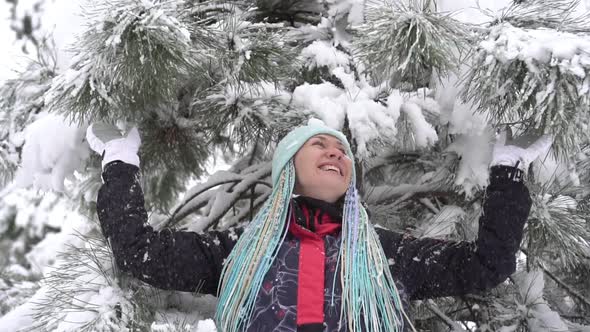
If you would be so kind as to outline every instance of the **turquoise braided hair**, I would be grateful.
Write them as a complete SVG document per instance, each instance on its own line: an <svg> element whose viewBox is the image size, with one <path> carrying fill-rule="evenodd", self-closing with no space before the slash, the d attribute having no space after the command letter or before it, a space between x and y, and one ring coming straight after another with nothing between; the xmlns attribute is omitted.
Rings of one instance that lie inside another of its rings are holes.
<svg viewBox="0 0 590 332"><path fill-rule="evenodd" d="M346 147L348 156L352 158L352 153L345 137L339 132L325 126L309 125L294 129L279 144L273 158L273 192L240 238L225 262L220 281L219 300L215 317L218 330L222 332L241 332L247 329L259 290L266 275L274 261L288 229L290 201L295 183L295 170L293 157L300 147L312 136L322 133L338 137ZM342 224L341 245L338 257L338 264L342 289L342 302L340 324L346 324L349 331L358 331L362 329L375 332L388 331L401 332L403 329L405 313L386 258L377 235L359 198L353 169L352 179L345 196Z"/></svg>
<svg viewBox="0 0 590 332"><path fill-rule="evenodd" d="M225 262L221 277L221 290L215 318L218 330L230 332L245 331L249 322L258 292L265 276L274 261L286 234L285 223L290 221L287 217L288 207L295 181L295 171L294 166L291 161L285 168L280 177L279 185L273 187L272 193L248 227L241 236Z"/></svg>

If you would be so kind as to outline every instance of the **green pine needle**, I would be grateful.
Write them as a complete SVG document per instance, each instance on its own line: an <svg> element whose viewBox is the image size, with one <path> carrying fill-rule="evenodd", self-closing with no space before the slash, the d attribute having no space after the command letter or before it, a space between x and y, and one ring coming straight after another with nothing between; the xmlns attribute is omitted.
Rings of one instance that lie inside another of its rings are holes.
<svg viewBox="0 0 590 332"><path fill-rule="evenodd" d="M287 132L304 121L305 115L294 111L288 106L289 96L280 90L273 88L271 84L265 86L242 84L237 86L231 85L218 85L209 90L197 95L193 105L197 120L202 130L215 144L219 144L231 150L246 151L257 141L267 142L275 141Z"/></svg>
<svg viewBox="0 0 590 332"><path fill-rule="evenodd" d="M563 156L576 152L583 143L590 140L590 132L587 127L590 123L590 100L587 88L588 73L590 66L579 63L585 76L572 69L573 65L568 65L568 59L562 59L555 55L550 54L551 59L540 61L534 58L509 57L514 48L507 41L519 32L519 36L530 34L531 41L535 38L532 31L515 28L507 23L492 29L485 43L486 47L480 47L479 53L475 58L470 70L464 79L465 85L462 96L464 100L474 103L479 111L489 111L496 126L509 124L518 126L521 130L531 132L541 132L552 134L555 139L553 149Z"/></svg>
<svg viewBox="0 0 590 332"><path fill-rule="evenodd" d="M136 330L142 330L149 326L149 314L144 305L139 304L132 291L121 289L113 267L112 254L104 238L78 234L79 239L85 244L81 246L70 246L66 251L58 254L59 265L45 277L42 284L46 291L46 296L42 297L35 305L33 313L34 322L29 331L47 331L54 330L59 327L64 328L63 324L78 331L120 331L125 329ZM112 292L113 299L105 299L100 291ZM106 303L105 300L111 301L116 297L117 303ZM71 313L79 319L75 321L71 320Z"/></svg>
<svg viewBox="0 0 590 332"><path fill-rule="evenodd" d="M565 268L571 268L581 264L585 264L590 256L590 232L586 224L590 214L590 207L583 204L576 203L576 200L568 196L542 194L532 196L533 204L528 222L525 242L529 253L528 260L529 266L537 260L555 262Z"/></svg>
<svg viewBox="0 0 590 332"><path fill-rule="evenodd" d="M512 1L499 18L492 23L497 24L506 22L516 27L532 29L542 28L577 33L590 33L590 13L582 14L578 16L574 16L576 10L580 5L580 0L529 0L525 1Z"/></svg>
<svg viewBox="0 0 590 332"><path fill-rule="evenodd" d="M431 1L425 0L412 2L408 5L405 1L391 0L372 0L367 2L366 13L366 22L357 32L356 44L357 54L365 65L367 70L377 82L390 81L396 86L405 83L410 85L409 89L413 90L428 85L433 69L443 75L455 69L459 62L458 55L463 48L466 40L466 30L461 23L453 19L450 15L433 10Z"/></svg>
<svg viewBox="0 0 590 332"><path fill-rule="evenodd" d="M199 60L207 57L207 50L200 50L195 48L192 41L195 37L195 30L191 31L188 24L180 20L184 17L178 12L174 2L116 0L105 3L94 4L88 11L87 15L91 23L77 45L74 65L54 81L51 93L51 105L78 120L108 119L113 120L124 118L131 119L139 119L146 107L168 103L175 98L178 88L178 79L190 75L194 76L204 72L199 64Z"/></svg>
<svg viewBox="0 0 590 332"><path fill-rule="evenodd" d="M277 24L254 23L244 22L245 17L239 14L234 14L225 18L220 27L225 32L225 47L218 55L218 64L225 77L235 82L259 83L270 82L277 84L292 77L299 66L297 59L297 48L285 42L285 34L290 30Z"/></svg>

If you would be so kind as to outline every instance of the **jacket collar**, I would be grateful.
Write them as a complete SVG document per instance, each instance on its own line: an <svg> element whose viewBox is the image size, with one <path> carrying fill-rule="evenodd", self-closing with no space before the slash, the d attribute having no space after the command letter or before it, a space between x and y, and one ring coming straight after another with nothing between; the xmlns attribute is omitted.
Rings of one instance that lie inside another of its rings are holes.
<svg viewBox="0 0 590 332"><path fill-rule="evenodd" d="M331 203L305 196L298 196L292 199L292 217L295 224L305 229L314 233L323 233L326 229L330 229L330 233L340 229L342 218L342 203L339 201L335 203ZM321 225L333 225L328 228Z"/></svg>

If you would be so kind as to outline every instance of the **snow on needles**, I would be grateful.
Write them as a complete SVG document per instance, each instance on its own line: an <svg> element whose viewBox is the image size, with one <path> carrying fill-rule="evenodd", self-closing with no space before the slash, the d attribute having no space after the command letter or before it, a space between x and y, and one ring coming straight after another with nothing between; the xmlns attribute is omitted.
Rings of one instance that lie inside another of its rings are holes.
<svg viewBox="0 0 590 332"><path fill-rule="evenodd" d="M413 128L414 137L418 147L426 147L435 143L438 139L437 133L432 125L426 121L421 105L418 101L412 99L410 95L406 97L401 94L399 90L392 90L384 101L379 101L382 90L358 81L348 67L350 60L348 56L326 41L316 41L303 50L302 55L306 63L311 63L310 67L323 66L327 67L333 76L340 81L342 87L337 86L333 83L329 82L314 84L305 83L297 87L293 93L293 104L317 116L328 126L340 130L344 127L344 119L348 118L351 132L357 144L359 157L363 158L370 154L368 146L370 142L379 139L394 141L397 133L396 125L401 113L405 113ZM422 104L427 105L428 101L421 100Z"/></svg>
<svg viewBox="0 0 590 332"><path fill-rule="evenodd" d="M481 51L487 54L486 62L491 62L494 58L503 63L518 60L524 61L532 72L537 72L537 64L548 64L552 66L559 66L562 71L571 73L582 78L586 77L586 71L590 69L590 37L571 33L545 29L528 30L514 27L506 23L493 28L487 40L480 42ZM583 87L577 87L588 92L588 79Z"/></svg>
<svg viewBox="0 0 590 332"><path fill-rule="evenodd" d="M363 22L364 6L364 0L327 0L328 6L329 6L328 13L331 17L347 16L347 21L353 24L359 24Z"/></svg>
<svg viewBox="0 0 590 332"><path fill-rule="evenodd" d="M529 330L534 331L546 332L553 331L568 331L569 329L556 311L553 311L543 296L544 282L544 275L542 270L535 270L527 273L522 272L515 275L514 280L518 287L522 301L521 306L519 310L524 319L526 319Z"/></svg>
<svg viewBox="0 0 590 332"><path fill-rule="evenodd" d="M302 51L301 55L303 59L304 63L312 64L312 66L326 66L332 69L339 66L347 66L349 62L347 55L333 47L330 43L326 41L316 40Z"/></svg>

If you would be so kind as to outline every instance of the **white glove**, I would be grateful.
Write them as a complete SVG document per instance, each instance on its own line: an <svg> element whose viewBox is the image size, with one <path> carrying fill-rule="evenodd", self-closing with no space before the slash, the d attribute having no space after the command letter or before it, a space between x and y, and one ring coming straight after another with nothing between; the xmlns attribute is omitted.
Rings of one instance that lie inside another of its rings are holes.
<svg viewBox="0 0 590 332"><path fill-rule="evenodd" d="M540 156L546 156L553 141L553 137L550 135L534 136L523 136L509 142L506 142L506 137L505 133L500 134L494 147L491 165L494 166L500 165L516 167L525 172L528 170L530 163L537 159Z"/></svg>
<svg viewBox="0 0 590 332"><path fill-rule="evenodd" d="M141 143L141 139L138 130L134 126L124 137L119 130L114 126L102 123L97 123L89 126L86 132L86 139L91 149L102 155L102 167L113 161L119 160L126 163L139 167L140 163L138 153Z"/></svg>

